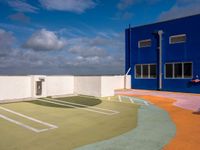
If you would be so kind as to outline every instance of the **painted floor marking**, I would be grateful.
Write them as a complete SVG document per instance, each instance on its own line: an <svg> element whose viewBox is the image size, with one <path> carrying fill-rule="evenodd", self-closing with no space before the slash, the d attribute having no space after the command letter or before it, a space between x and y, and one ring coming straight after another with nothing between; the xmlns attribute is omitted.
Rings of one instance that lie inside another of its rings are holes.
<svg viewBox="0 0 200 150"><path fill-rule="evenodd" d="M118 96L119 102L122 102L121 96L120 95Z"/></svg>
<svg viewBox="0 0 200 150"><path fill-rule="evenodd" d="M146 101L141 99L142 100L138 100L136 101L135 99L134 101L134 97L124 96L119 96L118 94L119 100L121 103L122 101L121 97L122 99L122 97L127 98L128 98L131 103L137 103L137 101L138 101L142 102L144 105L148 106L150 104Z"/></svg>
<svg viewBox="0 0 200 150"><path fill-rule="evenodd" d="M95 110L91 108L86 108L76 107L79 105L80 106L80 105L88 107L88 105L85 105L79 104L76 106L72 106L75 105L75 104L70 103L72 104L67 104L68 102L58 100L52 99L48 99L50 98L46 99L39 99L37 100L45 102L59 105L64 106L70 107L73 108L81 109L89 111L98 113L106 115L114 115L120 113L117 111L109 110L112 111L112 112L107 113L109 112L104 112L102 111L103 109L101 111L99 110ZM101 109L100 107L99 109ZM63 104L64 103L66 104Z"/></svg>
<svg viewBox="0 0 200 150"><path fill-rule="evenodd" d="M134 101L130 96L129 98L130 102L133 103L134 103Z"/></svg>
<svg viewBox="0 0 200 150"><path fill-rule="evenodd" d="M58 128L56 125L53 125L46 122L44 122L40 120L30 117L14 111L0 106L0 110L1 109L5 111L9 112L22 117L32 121L35 122L36 122L49 127L50 128L41 129L37 129L28 125L25 124L18 121L5 116L1 114L0 113L0 118L2 118L6 120L16 124L23 127L38 133L41 132L42 132L53 129Z"/></svg>
<svg viewBox="0 0 200 150"><path fill-rule="evenodd" d="M43 98L46 99L51 100L63 103L74 105L86 107L92 109L97 109L110 112L115 113L119 113L119 112L114 110L102 108L93 106L89 106L87 105L81 104L70 102L60 100L56 99L48 98Z"/></svg>

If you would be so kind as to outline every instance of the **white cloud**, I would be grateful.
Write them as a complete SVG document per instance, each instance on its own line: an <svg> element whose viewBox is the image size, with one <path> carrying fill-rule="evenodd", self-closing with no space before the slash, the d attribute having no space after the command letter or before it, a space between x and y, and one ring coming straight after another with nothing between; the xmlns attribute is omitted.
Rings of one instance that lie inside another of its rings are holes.
<svg viewBox="0 0 200 150"><path fill-rule="evenodd" d="M38 9L38 8L33 6L29 4L25 1L15 0L10 0L8 1L7 1L10 6L15 10L21 12L27 12L36 13Z"/></svg>
<svg viewBox="0 0 200 150"><path fill-rule="evenodd" d="M130 12L117 12L114 17L110 18L113 20L128 20L133 18L134 14Z"/></svg>
<svg viewBox="0 0 200 150"><path fill-rule="evenodd" d="M4 57L10 54L12 49L11 48L15 40L15 39L11 32L8 32L2 29L0 29L0 57Z"/></svg>
<svg viewBox="0 0 200 150"><path fill-rule="evenodd" d="M27 23L30 21L30 18L23 13L19 12L8 16L9 19L16 21Z"/></svg>
<svg viewBox="0 0 200 150"><path fill-rule="evenodd" d="M176 2L169 10L162 12L158 19L160 21L168 20L178 18L192 15L197 14L199 14L200 12L200 0L177 0Z"/></svg>
<svg viewBox="0 0 200 150"><path fill-rule="evenodd" d="M4 48L7 55L0 56L0 74L24 75L25 74L63 74L82 75L115 74L123 73L124 69L124 37L123 33L107 32L97 32L96 36L86 37L75 37L66 39L67 45L61 51L44 51L44 46L45 45L49 48L48 40L39 34L42 30L55 36L54 40L58 41L61 39L56 36L55 32L49 31L43 29L33 34L29 40L32 41L35 41L30 39L41 39L45 44L41 46L41 43L33 42L36 46L30 45L34 48L43 47L43 52L41 49L37 50L27 49L23 47L17 47L14 44L14 36L10 32L0 29L0 38L4 36L4 41L0 42L0 52Z"/></svg>
<svg viewBox="0 0 200 150"><path fill-rule="evenodd" d="M68 51L72 53L76 54L80 56L86 57L93 56L105 56L106 54L105 50L102 48L94 46L92 47L79 45L75 45L71 47L70 47Z"/></svg>
<svg viewBox="0 0 200 150"><path fill-rule="evenodd" d="M123 10L134 4L136 4L134 3L138 1L136 0L120 0L120 1L117 5L117 7L118 9Z"/></svg>
<svg viewBox="0 0 200 150"><path fill-rule="evenodd" d="M114 53L121 53L124 49L124 45L123 40L124 42L124 36L123 34L115 33L114 34L110 33L100 32L100 34L94 37L80 37L72 38L67 40L68 46L67 48L69 52L70 52L79 56L87 57L96 56L100 57L104 57L110 53L112 51L114 51Z"/></svg>
<svg viewBox="0 0 200 150"><path fill-rule="evenodd" d="M133 5L143 2L146 3L153 5L151 4L157 4L155 3L162 1L160 0L120 0L118 4L117 3L117 8L120 10L124 10L132 6Z"/></svg>
<svg viewBox="0 0 200 150"><path fill-rule="evenodd" d="M47 29L42 29L38 31L33 34L27 41L23 46L23 47L35 50L36 51L43 51L58 50L62 49L66 45L66 41L64 39L60 38L58 38L56 34L54 32L46 30Z"/></svg>
<svg viewBox="0 0 200 150"><path fill-rule="evenodd" d="M78 13L82 13L86 11L85 10L92 8L93 8L97 5L96 4L93 0L39 0L39 1L43 7L49 10L53 10L66 11Z"/></svg>

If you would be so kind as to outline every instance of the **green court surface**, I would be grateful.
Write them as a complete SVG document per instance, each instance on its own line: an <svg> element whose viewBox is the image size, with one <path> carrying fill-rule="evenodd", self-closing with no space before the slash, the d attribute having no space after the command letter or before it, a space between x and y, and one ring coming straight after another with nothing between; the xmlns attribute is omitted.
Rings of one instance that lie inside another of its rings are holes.
<svg viewBox="0 0 200 150"><path fill-rule="evenodd" d="M137 125L137 120L139 105L130 103L117 103L110 101L106 101L91 97L75 96L74 97L58 98L54 99L48 98L43 98L35 101L1 104L0 107L0 134L1 132L0 141L0 150L68 150L73 149L90 144L111 139L133 130Z"/></svg>

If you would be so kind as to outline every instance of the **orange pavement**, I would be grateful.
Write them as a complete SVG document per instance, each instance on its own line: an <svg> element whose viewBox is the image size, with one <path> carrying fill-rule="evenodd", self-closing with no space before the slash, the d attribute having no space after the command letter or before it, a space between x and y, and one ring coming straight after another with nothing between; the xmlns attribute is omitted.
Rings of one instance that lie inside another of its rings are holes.
<svg viewBox="0 0 200 150"><path fill-rule="evenodd" d="M194 112L177 107L172 104L175 100L167 98L152 96L139 96L131 94L127 94L130 96L133 96L145 99L145 100L149 101L155 105L166 110L169 114L176 125L176 134L174 138L162 149L166 150L199 150L200 148L200 114L195 114Z"/></svg>

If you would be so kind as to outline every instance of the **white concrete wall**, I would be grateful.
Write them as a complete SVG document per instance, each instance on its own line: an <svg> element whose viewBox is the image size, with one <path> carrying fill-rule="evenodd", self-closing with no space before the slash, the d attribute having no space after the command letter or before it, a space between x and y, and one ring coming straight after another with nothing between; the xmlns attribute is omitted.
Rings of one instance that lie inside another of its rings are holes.
<svg viewBox="0 0 200 150"><path fill-rule="evenodd" d="M112 96L114 95L114 91L117 89L124 89L125 83L124 85L125 78L124 80L124 76L102 76L101 79L101 97ZM131 88L130 76L127 76L126 79L126 88L129 89Z"/></svg>
<svg viewBox="0 0 200 150"><path fill-rule="evenodd" d="M46 77L47 89L47 96L66 95L69 94L73 94L74 92L74 76L48 76Z"/></svg>
<svg viewBox="0 0 200 150"><path fill-rule="evenodd" d="M29 76L0 76L0 100L20 99L25 98L30 98L31 96L31 77Z"/></svg>
<svg viewBox="0 0 200 150"><path fill-rule="evenodd" d="M114 90L119 89L123 89L124 87L124 76L69 76L49 76L38 75L34 76L0 76L0 100L20 99L25 98L34 98L50 96L54 96L72 94L74 93L77 94L89 95L99 97L111 96L114 95ZM43 79L42 86L42 95L38 96L36 94L36 81L41 81L39 80ZM130 76L127 76L127 79L126 88L130 88L131 83L130 79L131 80Z"/></svg>
<svg viewBox="0 0 200 150"><path fill-rule="evenodd" d="M99 76L76 76L74 82L75 80L75 86L74 93L78 94L89 95L99 97L101 96L101 77Z"/></svg>

